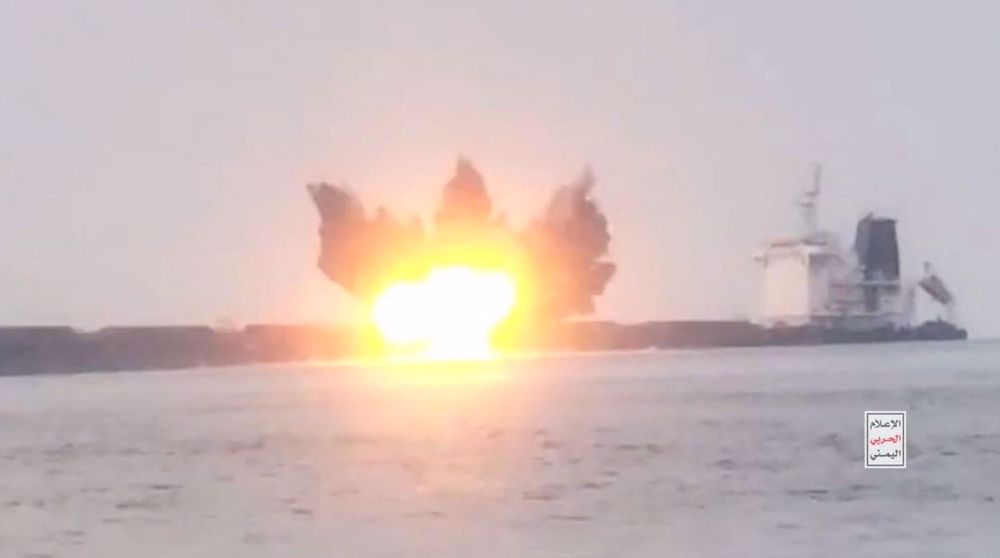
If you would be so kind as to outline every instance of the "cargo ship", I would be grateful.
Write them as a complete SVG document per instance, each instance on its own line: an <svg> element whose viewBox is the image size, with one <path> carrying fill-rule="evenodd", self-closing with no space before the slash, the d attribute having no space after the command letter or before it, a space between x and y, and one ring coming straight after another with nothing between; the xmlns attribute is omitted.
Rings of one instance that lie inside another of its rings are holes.
<svg viewBox="0 0 1000 558"><path fill-rule="evenodd" d="M811 185L806 188L797 201L801 224L797 234L772 239L753 255L763 273L760 317L754 321L658 321L635 324L617 324L609 322L577 322L569 325L557 344L570 349L657 349L744 346L811 345L908 341L943 341L968 339L968 332L957 324L956 297L930 263L924 263L922 277L908 279L901 276L901 260L894 219L868 214L858 220L853 244L845 249L837 235L819 226L818 218L822 181L822 166L815 165ZM940 308L941 317L915 324L915 309L918 296L926 296Z"/></svg>
<svg viewBox="0 0 1000 558"><path fill-rule="evenodd" d="M858 221L852 246L844 248L836 235L819 227L818 216L822 169L816 166L812 182L797 201L802 227L798 234L770 240L752 256L763 270L762 310L756 321L653 321L627 324L594 320L558 320L543 322L529 337L504 349L515 352L632 350L957 340L967 339L969 333L957 324L956 297L928 262L921 277L902 278L895 219L868 214ZM362 334L355 328L297 324L258 324L237 328L214 328L200 325L182 326L113 327L85 333L69 327L0 327L0 375L155 369L352 358L360 356ZM926 296L941 308L941 318L914 324L916 297Z"/></svg>
<svg viewBox="0 0 1000 558"><path fill-rule="evenodd" d="M802 229L796 234L772 239L752 256L763 272L760 318L754 321L659 321L634 324L617 324L609 322L579 322L569 325L557 344L574 349L622 349L797 345L965 340L969 333L957 324L956 297L930 263L924 263L922 277L908 279L901 276L901 260L894 219L868 213L858 221L853 244L845 249L837 235L819 226L818 218L822 179L822 167L815 165L811 184L797 200ZM917 296L926 296L941 309L941 317L916 324L914 319Z"/></svg>

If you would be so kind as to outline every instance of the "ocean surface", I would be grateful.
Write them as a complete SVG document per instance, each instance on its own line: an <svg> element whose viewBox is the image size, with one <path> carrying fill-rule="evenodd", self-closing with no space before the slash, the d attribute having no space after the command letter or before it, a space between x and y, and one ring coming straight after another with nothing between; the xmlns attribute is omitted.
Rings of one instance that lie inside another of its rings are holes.
<svg viewBox="0 0 1000 558"><path fill-rule="evenodd" d="M679 556L720 557L988 557L1000 555L1000 344L989 341L805 348L766 348L522 358L477 365L365 365L319 364L155 372L0 378L0 557L200 557L315 556L570 557ZM864 469L865 410L907 410L907 469Z"/></svg>

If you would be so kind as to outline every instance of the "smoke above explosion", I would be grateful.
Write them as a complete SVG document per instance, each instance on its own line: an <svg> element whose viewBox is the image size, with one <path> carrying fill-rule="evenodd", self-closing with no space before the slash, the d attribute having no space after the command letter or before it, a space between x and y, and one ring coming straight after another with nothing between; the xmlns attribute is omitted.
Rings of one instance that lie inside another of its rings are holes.
<svg viewBox="0 0 1000 558"><path fill-rule="evenodd" d="M607 219L592 197L594 178L588 168L574 183L556 188L540 215L521 230L513 230L495 210L482 176L469 161L460 157L452 177L445 184L430 227L416 218L401 221L380 205L369 215L356 195L346 186L321 183L307 185L321 218L319 267L330 280L368 303L395 285L428 276L434 269L460 267L502 271L520 279L517 313L536 319L556 319L593 312L595 297L601 295L616 270L614 264L606 260L610 242Z"/></svg>

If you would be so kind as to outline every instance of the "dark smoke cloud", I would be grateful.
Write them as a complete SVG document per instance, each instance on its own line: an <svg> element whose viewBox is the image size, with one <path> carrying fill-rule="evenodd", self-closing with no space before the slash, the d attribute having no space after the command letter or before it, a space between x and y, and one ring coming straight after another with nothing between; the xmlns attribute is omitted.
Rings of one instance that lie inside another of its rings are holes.
<svg viewBox="0 0 1000 558"><path fill-rule="evenodd" d="M309 185L308 189L321 217L319 266L328 278L355 295L366 299L375 295L389 283L402 278L419 276L429 264L464 263L475 264L476 246L486 250L500 247L517 258L522 271L528 275L533 287L531 312L539 316L554 318L591 313L594 308L594 298L602 293L615 272L614 264L606 260L610 242L607 219L591 196L594 176L588 169L576 182L556 189L541 215L521 231L511 231L503 217L496 215L482 176L468 160L459 158L453 176L444 186L432 230L428 233L417 218L403 223L381 206L369 217L355 194L346 186L323 183Z"/></svg>
<svg viewBox="0 0 1000 558"><path fill-rule="evenodd" d="M524 242L541 277L545 277L540 303L551 315L560 316L591 313L594 309L593 298L601 294L616 270L614 264L603 260L608 253L610 241L607 220L591 196L595 178L588 168L576 182L557 189L550 200L542 216L533 222L523 234Z"/></svg>

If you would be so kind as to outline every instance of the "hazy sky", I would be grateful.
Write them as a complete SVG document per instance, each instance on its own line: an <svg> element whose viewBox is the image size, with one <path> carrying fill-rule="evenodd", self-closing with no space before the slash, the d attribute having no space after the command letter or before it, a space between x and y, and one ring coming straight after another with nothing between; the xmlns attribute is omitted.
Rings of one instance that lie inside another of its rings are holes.
<svg viewBox="0 0 1000 558"><path fill-rule="evenodd" d="M400 213L430 213L459 153L471 156L513 223L522 223L540 209L551 188L572 178L588 162L598 174L597 194L610 219L618 273L599 305L600 316L620 319L746 317L755 312L760 273L749 257L767 238L794 229L794 195L808 179L812 160L824 161L827 180L821 221L850 242L855 219L869 209L899 218L904 270L915 276L923 260L932 260L958 295L960 315L975 335L1000 335L1000 37L996 2L831 1L537 2L135 1L60 2L0 0L0 323L65 323L88 328L106 324L340 320L351 314L351 301L315 269L318 220L303 184L321 179L351 183L369 206L385 202Z"/></svg>

